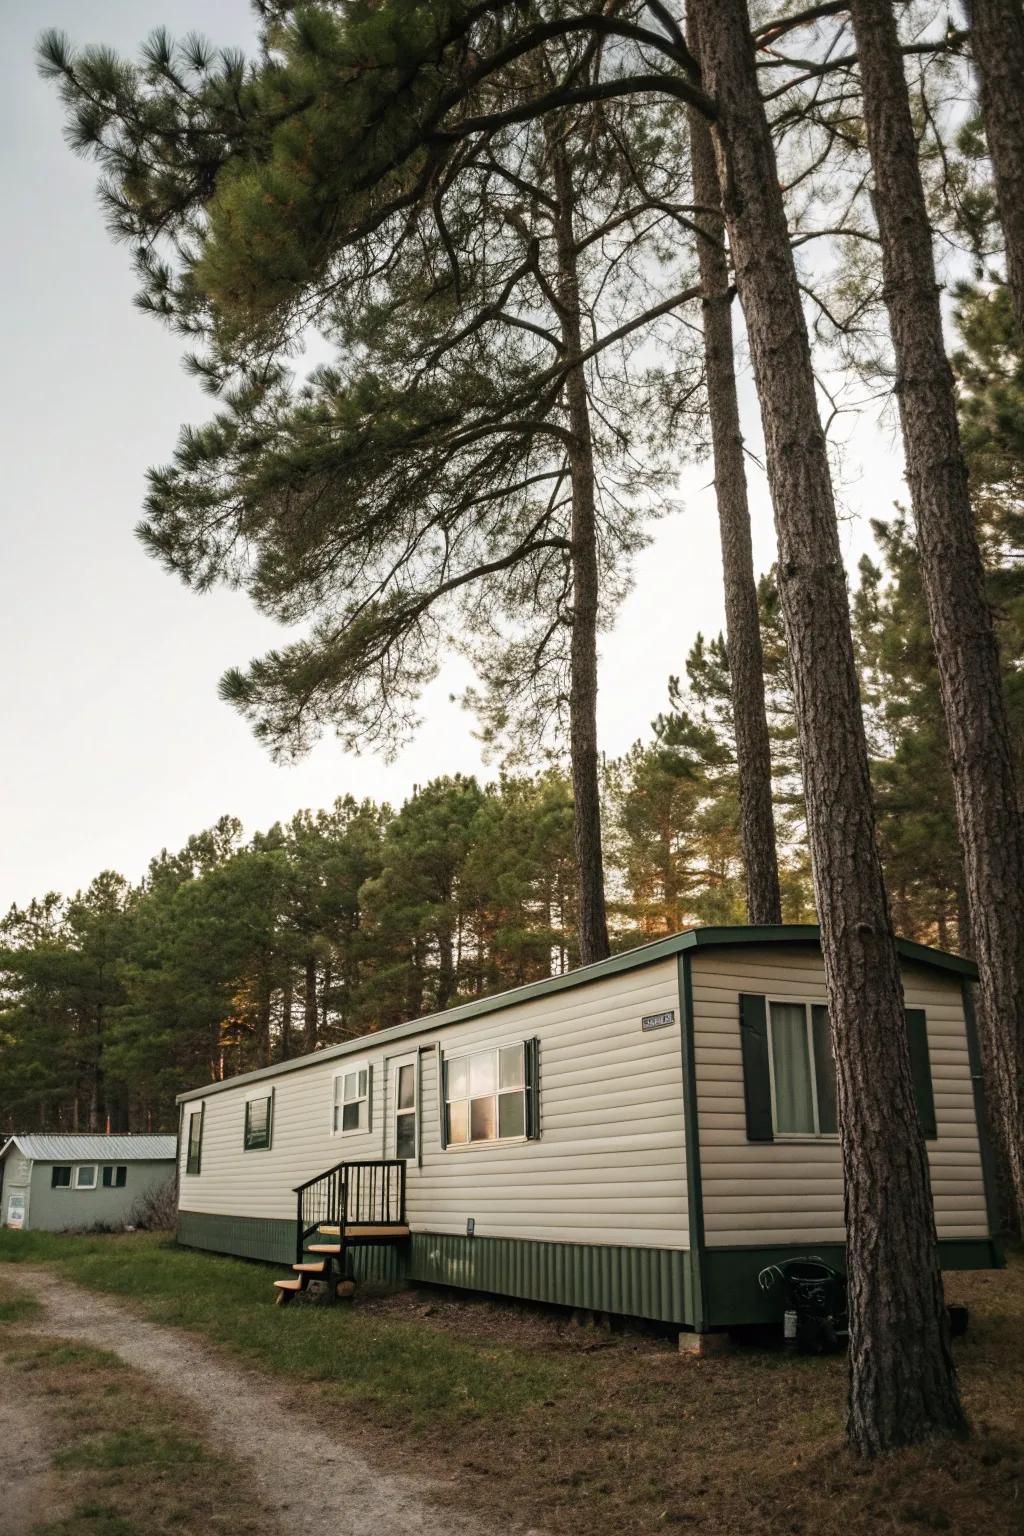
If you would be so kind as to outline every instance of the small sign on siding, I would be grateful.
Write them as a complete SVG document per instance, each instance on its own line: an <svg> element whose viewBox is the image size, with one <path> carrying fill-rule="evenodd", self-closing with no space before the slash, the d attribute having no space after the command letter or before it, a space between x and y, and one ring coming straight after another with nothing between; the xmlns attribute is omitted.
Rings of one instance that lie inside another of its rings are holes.
<svg viewBox="0 0 1024 1536"><path fill-rule="evenodd" d="M675 1023L675 1010L666 1011L642 1017L641 1024L643 1032L647 1032L670 1027Z"/></svg>

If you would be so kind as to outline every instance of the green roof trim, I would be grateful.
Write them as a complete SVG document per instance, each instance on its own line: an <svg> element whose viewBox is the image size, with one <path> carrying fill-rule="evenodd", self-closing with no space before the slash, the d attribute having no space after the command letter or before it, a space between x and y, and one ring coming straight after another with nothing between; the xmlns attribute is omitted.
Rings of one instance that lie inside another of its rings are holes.
<svg viewBox="0 0 1024 1536"><path fill-rule="evenodd" d="M414 1035L430 1033L457 1023L643 967L694 949L726 948L743 945L783 944L819 946L820 930L815 923L765 926L710 926L691 929L613 955L602 961L429 1015L296 1058L179 1094L177 1102L207 1097L218 1092L363 1051L370 1047L402 1040ZM977 980L977 966L971 961L909 940L897 939L897 952L903 960Z"/></svg>

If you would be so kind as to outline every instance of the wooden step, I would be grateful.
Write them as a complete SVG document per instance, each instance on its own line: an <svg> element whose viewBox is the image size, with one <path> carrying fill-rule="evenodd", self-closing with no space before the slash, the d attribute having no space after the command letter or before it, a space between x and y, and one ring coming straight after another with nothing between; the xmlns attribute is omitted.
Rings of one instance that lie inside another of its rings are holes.
<svg viewBox="0 0 1024 1536"><path fill-rule="evenodd" d="M342 1245L338 1243L336 1244L306 1244L306 1251L310 1253L316 1253L328 1255L340 1255L342 1252Z"/></svg>
<svg viewBox="0 0 1024 1536"><path fill-rule="evenodd" d="M295 1279L283 1279L273 1282L275 1288L281 1291L288 1292L297 1292L302 1290L303 1282L301 1278Z"/></svg>
<svg viewBox="0 0 1024 1536"><path fill-rule="evenodd" d="M400 1239L410 1236L410 1230L407 1225L387 1224L376 1225L366 1224L350 1224L345 1227L344 1236L347 1241L355 1241L373 1239ZM328 1226L319 1227L320 1234L327 1236L341 1236L341 1230L338 1225Z"/></svg>
<svg viewBox="0 0 1024 1536"><path fill-rule="evenodd" d="M305 1263L297 1263L292 1265L293 1271L300 1275L319 1275L324 1273L326 1266L326 1260L320 1260L315 1262Z"/></svg>

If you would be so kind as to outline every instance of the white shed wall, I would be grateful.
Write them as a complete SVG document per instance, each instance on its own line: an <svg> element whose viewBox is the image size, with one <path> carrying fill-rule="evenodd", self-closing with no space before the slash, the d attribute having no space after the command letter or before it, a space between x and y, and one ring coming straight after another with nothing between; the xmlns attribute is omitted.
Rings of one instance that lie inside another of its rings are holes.
<svg viewBox="0 0 1024 1536"><path fill-rule="evenodd" d="M763 994L781 1001L826 1003L823 961L818 953L781 946L695 952L692 972L699 1127L705 1234L708 1247L845 1242L840 1152L836 1141L751 1143L746 1139L738 1000L741 993ZM953 1239L987 1237L988 1227L964 1016L959 978L924 967L903 965L906 1005L925 1009L938 1135L927 1143L939 1238Z"/></svg>
<svg viewBox="0 0 1024 1536"><path fill-rule="evenodd" d="M342 1160L393 1156L393 1063L420 1051L422 1166L408 1170L407 1210L413 1229L460 1234L471 1216L478 1235L671 1248L688 1247L678 986L674 958L398 1041L369 1045L361 1057L373 1065L371 1129L363 1135L330 1135L332 1075L355 1057L336 1058L207 1096L200 1175L185 1173L188 1116L202 1101L186 1101L181 1153L181 1209L207 1213L293 1218L293 1187ZM448 1052L479 1045L514 1043L536 1035L540 1042L541 1140L441 1149L435 1042ZM245 1152L243 1146L244 1100L268 1092L275 1089L272 1148ZM644 1034L641 1017L673 1009L677 1018L673 1026Z"/></svg>

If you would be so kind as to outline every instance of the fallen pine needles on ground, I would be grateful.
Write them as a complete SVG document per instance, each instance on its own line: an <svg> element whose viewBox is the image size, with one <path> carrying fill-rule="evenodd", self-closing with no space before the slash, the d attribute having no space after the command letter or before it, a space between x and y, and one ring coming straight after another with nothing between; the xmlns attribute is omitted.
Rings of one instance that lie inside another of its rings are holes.
<svg viewBox="0 0 1024 1536"><path fill-rule="evenodd" d="M966 1444L939 1443L865 1464L848 1457L842 1439L846 1372L843 1358L794 1358L776 1349L742 1347L722 1358L681 1360L671 1341L638 1331L594 1332L544 1309L429 1292L361 1296L353 1306L274 1308L268 1267L185 1250L153 1237L69 1238L0 1233L0 1257L56 1265L69 1279L129 1299L152 1321L189 1329L224 1350L295 1384L294 1405L366 1452L384 1452L393 1467L443 1480L443 1497L490 1514L497 1530L534 1528L552 1536L586 1530L589 1536L649 1536L653 1530L694 1530L714 1536L866 1536L948 1531L960 1536L1018 1536L1024 1524L1024 1264L1018 1256L1005 1271L946 1275L948 1297L971 1307L971 1328L956 1348L966 1402L976 1433Z"/></svg>

